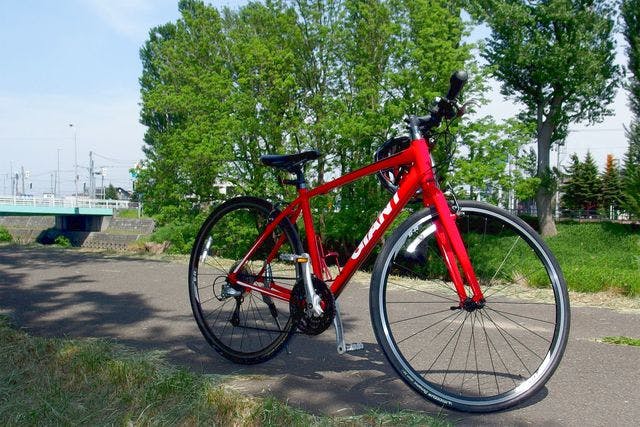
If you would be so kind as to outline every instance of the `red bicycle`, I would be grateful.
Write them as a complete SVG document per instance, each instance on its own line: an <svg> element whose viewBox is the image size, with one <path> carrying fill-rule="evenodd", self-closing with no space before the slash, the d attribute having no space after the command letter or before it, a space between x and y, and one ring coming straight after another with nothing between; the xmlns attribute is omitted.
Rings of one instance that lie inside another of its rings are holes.
<svg viewBox="0 0 640 427"><path fill-rule="evenodd" d="M319 334L334 324L338 353L362 349L362 344L345 344L337 297L404 207L417 196L425 206L395 228L377 256L371 276L369 303L373 327L379 345L400 377L421 395L441 405L463 411L486 412L509 408L534 394L547 382L560 362L568 339L570 315L566 284L557 261L537 233L521 219L491 205L475 201L447 201L434 174L429 134L445 120L452 120L464 111L455 101L468 76L461 71L453 74L449 91L429 116L408 118L409 138L393 138L379 149L374 163L316 187L309 189L303 172L304 164L321 156L316 150L289 155L264 155L262 163L294 174L296 178L284 182L296 186L298 197L282 209L256 197L236 197L215 208L203 225L192 249L189 272L190 301L197 324L209 344L224 357L242 364L260 363L278 354L296 330L309 335ZM310 199L376 172L393 195L372 224L367 234L333 279L329 273L320 240L315 234ZM301 217L306 245L302 243L297 226Z"/></svg>

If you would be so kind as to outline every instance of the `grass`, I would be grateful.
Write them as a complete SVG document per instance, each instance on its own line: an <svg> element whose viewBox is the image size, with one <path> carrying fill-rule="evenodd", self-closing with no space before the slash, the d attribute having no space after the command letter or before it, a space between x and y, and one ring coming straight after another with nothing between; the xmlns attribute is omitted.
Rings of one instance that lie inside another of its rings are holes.
<svg viewBox="0 0 640 427"><path fill-rule="evenodd" d="M633 338L621 336L608 336L610 337L605 337L601 339L602 342L611 344L631 346L640 347L640 339Z"/></svg>
<svg viewBox="0 0 640 427"><path fill-rule="evenodd" d="M115 216L119 218L130 219L137 219L139 218L147 219L151 217L149 217L143 214L140 218L139 214L138 209L119 209L115 212Z"/></svg>
<svg viewBox="0 0 640 427"><path fill-rule="evenodd" d="M435 425L448 425L446 421L417 412L402 411L397 413L372 411L360 416L336 418L313 415L291 407L273 398L261 399L248 397L224 387L220 378L200 375L166 364L157 354L137 353L104 340L88 339L80 340L33 337L11 326L7 317L0 317L0 425L210 425L288 426Z"/></svg>
<svg viewBox="0 0 640 427"><path fill-rule="evenodd" d="M640 229L629 225L609 223L589 223L585 224L571 223L559 223L558 228L558 235L546 240L551 249L558 259L570 289L575 291L584 292L612 291L623 295L635 297L640 296Z"/></svg>

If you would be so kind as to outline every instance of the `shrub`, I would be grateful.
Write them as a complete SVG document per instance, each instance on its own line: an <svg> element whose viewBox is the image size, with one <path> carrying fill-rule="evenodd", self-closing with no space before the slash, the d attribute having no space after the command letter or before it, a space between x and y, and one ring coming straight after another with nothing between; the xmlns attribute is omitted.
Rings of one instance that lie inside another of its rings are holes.
<svg viewBox="0 0 640 427"><path fill-rule="evenodd" d="M168 250L169 253L177 253L186 254L190 252L197 233L199 228L199 223L194 221L194 223L185 223L169 224L159 227L151 236L150 240L154 242L161 243L167 241L171 243Z"/></svg>
<svg viewBox="0 0 640 427"><path fill-rule="evenodd" d="M60 235L55 238L54 243L55 245L66 248L71 247L72 245L71 241L65 236L64 235Z"/></svg>
<svg viewBox="0 0 640 427"><path fill-rule="evenodd" d="M9 242L13 241L13 237L12 236L6 228L2 226L0 226L0 242Z"/></svg>

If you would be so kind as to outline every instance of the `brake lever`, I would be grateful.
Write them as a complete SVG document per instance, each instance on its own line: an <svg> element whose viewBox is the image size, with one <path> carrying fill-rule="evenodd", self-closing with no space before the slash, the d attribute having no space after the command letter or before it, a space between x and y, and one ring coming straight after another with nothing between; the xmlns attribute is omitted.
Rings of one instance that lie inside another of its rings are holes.
<svg viewBox="0 0 640 427"><path fill-rule="evenodd" d="M474 99L471 99L463 104L458 108L457 117L462 117L469 109L469 107L475 107L480 105L478 101Z"/></svg>

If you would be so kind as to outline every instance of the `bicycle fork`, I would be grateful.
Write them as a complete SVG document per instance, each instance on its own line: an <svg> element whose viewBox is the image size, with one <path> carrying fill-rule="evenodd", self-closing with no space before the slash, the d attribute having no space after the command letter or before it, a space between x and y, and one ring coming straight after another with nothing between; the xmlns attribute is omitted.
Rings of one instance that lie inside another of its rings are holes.
<svg viewBox="0 0 640 427"><path fill-rule="evenodd" d="M455 287L460 301L458 306L451 307L451 309L458 309L473 310L484 306L485 300L467 251L458 230L456 222L457 214L452 213L444 196L441 192L435 192L432 198L433 204L438 212L439 216L435 224L435 237L442 256ZM472 296L468 295L464 284L465 280L471 290Z"/></svg>

